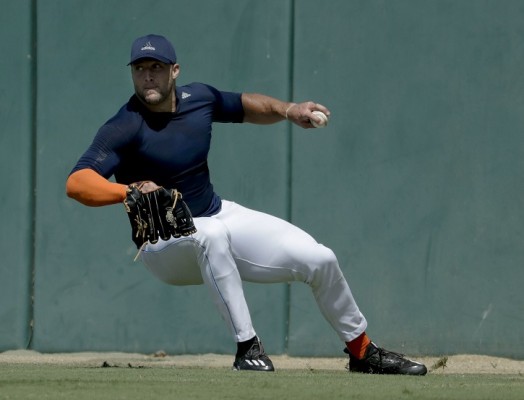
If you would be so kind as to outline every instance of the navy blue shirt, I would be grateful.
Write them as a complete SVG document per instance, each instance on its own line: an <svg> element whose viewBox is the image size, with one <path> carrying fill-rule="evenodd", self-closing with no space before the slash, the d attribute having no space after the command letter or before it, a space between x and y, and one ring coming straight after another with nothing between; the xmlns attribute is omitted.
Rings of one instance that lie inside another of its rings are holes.
<svg viewBox="0 0 524 400"><path fill-rule="evenodd" d="M167 188L175 188L181 192L194 217L213 215L220 210L220 197L214 192L207 164L213 122L227 122L242 123L244 116L240 93L219 91L211 86L199 83L194 83L176 87L176 113L151 112L133 95L130 99L117 113L100 128L91 145L79 160L71 173L81 169L90 168L108 179L114 175L116 181L127 185L134 182L148 180Z"/></svg>

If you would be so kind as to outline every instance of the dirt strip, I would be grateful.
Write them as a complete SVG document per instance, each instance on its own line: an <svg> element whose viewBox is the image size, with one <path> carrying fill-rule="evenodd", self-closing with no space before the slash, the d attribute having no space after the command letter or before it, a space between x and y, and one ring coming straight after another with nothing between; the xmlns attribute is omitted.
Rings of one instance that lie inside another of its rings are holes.
<svg viewBox="0 0 524 400"><path fill-rule="evenodd" d="M16 350L0 353L0 365L17 364L46 365L56 365L78 367L106 367L157 368L165 367L170 368L182 368L186 367L205 368L230 368L234 358L230 355L205 354L199 355L168 355L162 351L148 355L132 353L108 352L91 352L46 354L27 350ZM416 360L424 363L432 374L512 374L524 376L524 360L516 360L488 356L474 355L455 355L447 357L426 357L418 358ZM347 358L315 358L289 357L284 355L270 356L276 369L333 370L344 370L347 364Z"/></svg>

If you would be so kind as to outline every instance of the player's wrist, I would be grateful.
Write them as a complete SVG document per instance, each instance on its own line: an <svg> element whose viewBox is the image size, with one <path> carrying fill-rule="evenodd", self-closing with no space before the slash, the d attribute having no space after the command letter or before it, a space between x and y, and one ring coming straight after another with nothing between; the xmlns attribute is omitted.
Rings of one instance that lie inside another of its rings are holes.
<svg viewBox="0 0 524 400"><path fill-rule="evenodd" d="M288 106L285 111L285 119L288 120L289 120L289 112L293 107L297 105L297 103L292 103L289 105Z"/></svg>

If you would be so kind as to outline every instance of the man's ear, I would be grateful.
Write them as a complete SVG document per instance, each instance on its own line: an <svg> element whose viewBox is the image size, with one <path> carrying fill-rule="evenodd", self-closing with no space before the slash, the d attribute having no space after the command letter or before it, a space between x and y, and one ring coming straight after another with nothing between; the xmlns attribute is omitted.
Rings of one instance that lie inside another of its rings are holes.
<svg viewBox="0 0 524 400"><path fill-rule="evenodd" d="M175 79L179 76L180 71L180 67L179 64L174 64L172 67L172 78Z"/></svg>

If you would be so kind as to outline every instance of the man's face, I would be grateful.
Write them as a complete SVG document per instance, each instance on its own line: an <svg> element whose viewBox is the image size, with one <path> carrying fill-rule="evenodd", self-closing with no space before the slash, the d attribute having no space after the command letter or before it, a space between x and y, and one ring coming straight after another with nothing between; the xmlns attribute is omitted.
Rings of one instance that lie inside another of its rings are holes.
<svg viewBox="0 0 524 400"><path fill-rule="evenodd" d="M174 82L179 72L179 64L169 65L156 60L144 59L137 62L131 65L132 77L136 94L145 104L152 106L161 105L172 98Z"/></svg>

